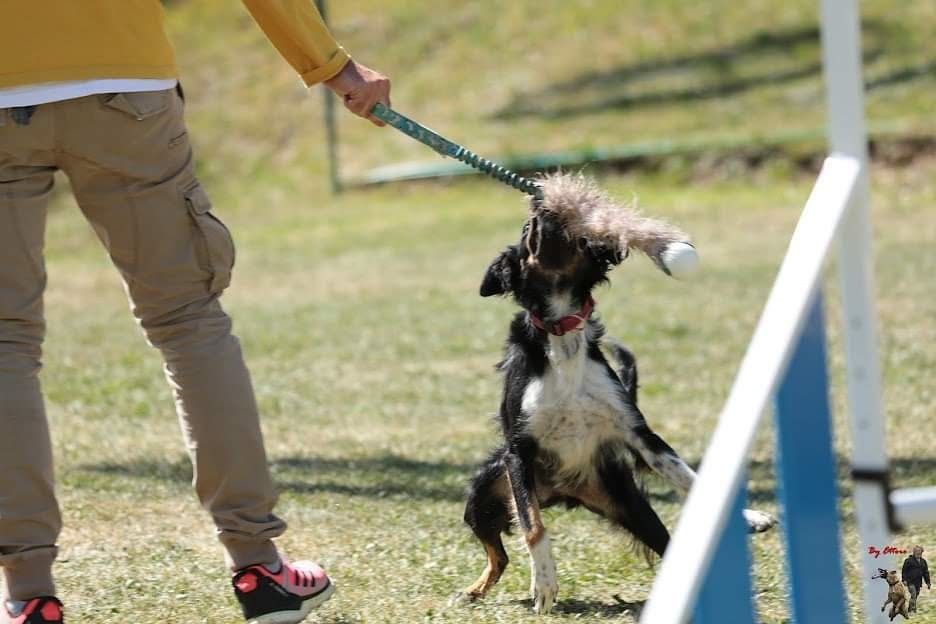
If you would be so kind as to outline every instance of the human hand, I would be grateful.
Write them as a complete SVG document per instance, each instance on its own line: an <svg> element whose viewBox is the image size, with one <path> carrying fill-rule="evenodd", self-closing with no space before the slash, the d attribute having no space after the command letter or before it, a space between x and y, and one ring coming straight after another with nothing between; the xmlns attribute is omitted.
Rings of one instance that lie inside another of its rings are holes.
<svg viewBox="0 0 936 624"><path fill-rule="evenodd" d="M386 124L369 114L376 103L380 102L389 107L390 103L390 80L385 76L365 66L350 60L339 73L323 83L343 99L346 108L356 115L367 119L379 127Z"/></svg>

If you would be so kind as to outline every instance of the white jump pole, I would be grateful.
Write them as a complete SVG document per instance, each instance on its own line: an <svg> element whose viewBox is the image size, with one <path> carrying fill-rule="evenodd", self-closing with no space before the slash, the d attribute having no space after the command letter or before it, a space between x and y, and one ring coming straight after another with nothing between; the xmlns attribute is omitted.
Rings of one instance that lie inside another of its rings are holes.
<svg viewBox="0 0 936 624"><path fill-rule="evenodd" d="M731 508L731 503L748 462L748 455L764 411L775 391L805 321L812 295L820 282L827 253L846 213L861 167L855 159L839 155L828 158L806 203L771 291L702 461L696 481L690 491L641 617L641 624L680 624L687 621Z"/></svg>
<svg viewBox="0 0 936 624"><path fill-rule="evenodd" d="M865 592L864 608L867 622L877 624L885 621L879 610L885 598L886 588L883 583L871 583L870 577L876 570L875 561L866 554L868 546L882 547L888 545L891 537L887 519L886 492L883 477L888 470L882 412L872 265L867 139L864 116L859 7L857 0L821 0L824 79L827 91L828 137L832 151L853 157L861 163L861 169L848 211L840 229L838 264L842 292L843 332L846 355L847 392L853 448L852 466L855 473L864 476L854 482L854 498L857 527L861 542L859 546ZM879 474L881 479L867 478Z"/></svg>

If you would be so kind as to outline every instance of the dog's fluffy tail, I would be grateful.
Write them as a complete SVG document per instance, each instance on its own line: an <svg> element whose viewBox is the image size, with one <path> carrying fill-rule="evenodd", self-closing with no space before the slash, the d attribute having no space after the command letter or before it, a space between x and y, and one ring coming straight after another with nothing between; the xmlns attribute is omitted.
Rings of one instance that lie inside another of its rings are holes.
<svg viewBox="0 0 936 624"><path fill-rule="evenodd" d="M616 371L631 403L637 407L638 393L638 371L635 356L623 343L612 337L604 337L601 342L610 352L618 367ZM650 472L650 468L639 453L632 452L632 459L636 477L640 479L639 485L643 486L642 477Z"/></svg>
<svg viewBox="0 0 936 624"><path fill-rule="evenodd" d="M603 342L619 365L617 371L618 375L632 404L637 406L638 375L636 359L632 352L622 343L616 339L608 337L604 337Z"/></svg>

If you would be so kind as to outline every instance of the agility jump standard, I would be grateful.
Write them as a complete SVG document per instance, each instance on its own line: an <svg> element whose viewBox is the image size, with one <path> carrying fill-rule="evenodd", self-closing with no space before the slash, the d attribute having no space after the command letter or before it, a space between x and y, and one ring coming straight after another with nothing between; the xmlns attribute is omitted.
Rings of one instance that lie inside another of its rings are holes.
<svg viewBox="0 0 936 624"><path fill-rule="evenodd" d="M837 592L828 580L842 577L834 451L832 444L820 277L830 246L838 239L838 270L841 281L848 406L853 449L852 470L855 512L861 547L890 543L891 533L904 523L936 522L936 488L918 488L889 492L873 289L867 148L861 70L860 21L857 0L821 0L823 60L831 155L827 158L805 206L702 463L640 620L644 624L678 624L692 619L697 623L755 623L746 528L741 520L749 451L762 415L771 397L775 398L779 490L786 547L792 621L798 624L844 624L849 616L840 587ZM868 583L875 563L862 552L865 622L883 624L884 585Z"/></svg>

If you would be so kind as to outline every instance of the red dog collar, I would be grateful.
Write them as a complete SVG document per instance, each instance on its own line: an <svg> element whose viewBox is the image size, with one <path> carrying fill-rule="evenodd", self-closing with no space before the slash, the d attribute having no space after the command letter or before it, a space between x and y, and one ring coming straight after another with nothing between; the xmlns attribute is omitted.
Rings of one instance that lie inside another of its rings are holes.
<svg viewBox="0 0 936 624"><path fill-rule="evenodd" d="M562 336L569 332L583 329L592 312L596 304L595 300L589 295L580 310L573 314L561 318L557 321L548 323L544 322L540 317L531 312L529 314L531 323L537 328L557 336Z"/></svg>

